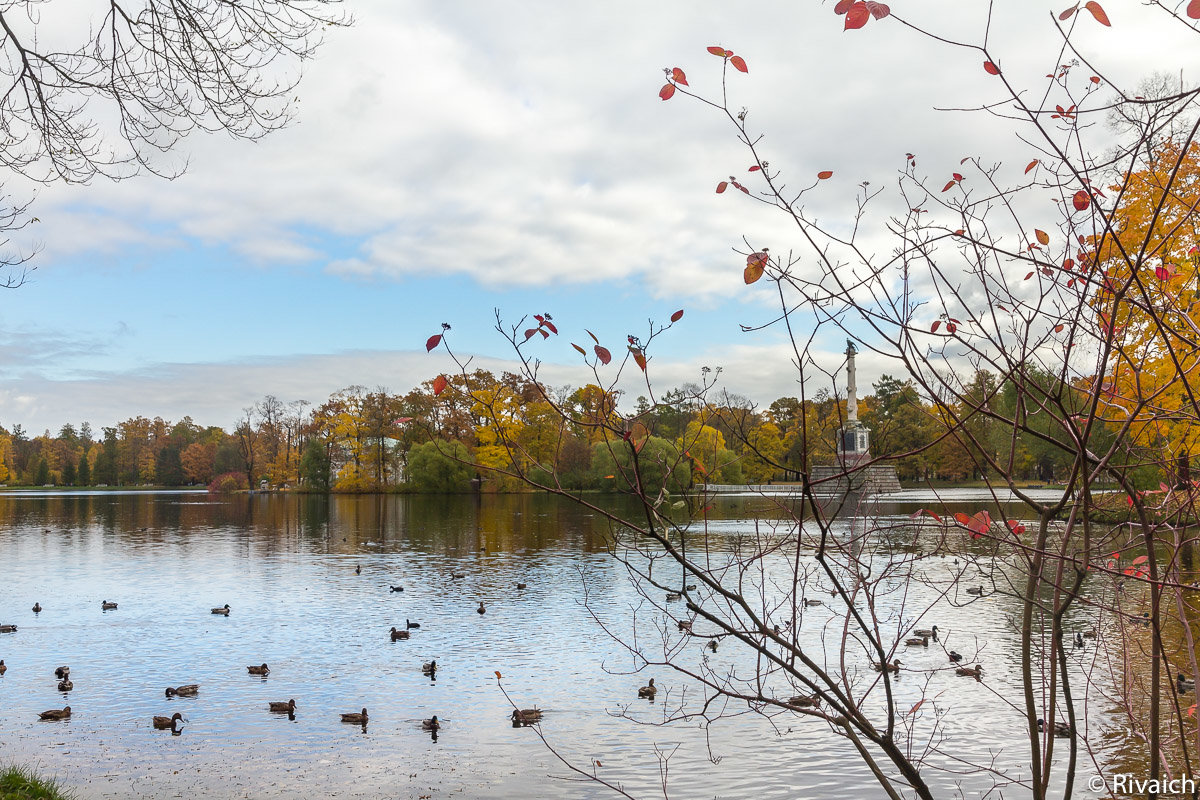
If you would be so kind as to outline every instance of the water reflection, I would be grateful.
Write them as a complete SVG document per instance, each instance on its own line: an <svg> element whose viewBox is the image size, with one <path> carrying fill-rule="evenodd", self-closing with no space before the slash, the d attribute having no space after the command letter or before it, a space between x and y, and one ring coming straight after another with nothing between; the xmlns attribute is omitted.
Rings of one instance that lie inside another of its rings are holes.
<svg viewBox="0 0 1200 800"><path fill-rule="evenodd" d="M604 516L550 497L317 496L98 493L0 495L0 545L7 580L0 584L0 621L21 625L18 633L0 638L0 655L10 668L0 679L0 759L32 764L63 779L82 798L186 796L284 798L334 795L593 798L611 795L587 782L546 782L564 769L524 727L535 726L575 762L602 762L605 776L639 795L655 792L661 765L656 745L670 749L671 784L677 796L794 797L876 796L878 786L849 746L798 708L764 718L730 707L721 722L652 727L683 700L696 698L698 686L665 669L652 678L597 626L599 620L627 635L632 614L701 670L729 674L755 667L737 642L715 640L699 620L690 636L631 590L624 568L608 556L613 534ZM1018 716L1000 698L1017 692L1019 650L1008 599L989 595L938 608L939 642L905 652L896 692L905 708L936 694L947 736L963 738L962 760L1017 765L1028 756ZM707 530L715 550L733 552L778 512L772 500L738 496L714 502ZM921 551L932 581L955 576L955 553L934 537L914 539L907 509L889 506L882 513L897 515L872 546ZM843 623L832 603L817 602L777 620L781 630L819 645ZM74 714L66 724L38 726L38 713L60 699L46 677L62 663L72 664ZM182 740L153 735L146 718L173 714L183 708ZM981 682L958 679L946 654L952 649L986 668ZM302 714L266 712L282 698L294 698ZM1074 665L1099 656L1091 644L1070 654ZM204 686L193 696L163 696L179 684ZM950 773L933 784L952 793L963 779ZM35 594L45 607L38 616L29 611Z"/></svg>

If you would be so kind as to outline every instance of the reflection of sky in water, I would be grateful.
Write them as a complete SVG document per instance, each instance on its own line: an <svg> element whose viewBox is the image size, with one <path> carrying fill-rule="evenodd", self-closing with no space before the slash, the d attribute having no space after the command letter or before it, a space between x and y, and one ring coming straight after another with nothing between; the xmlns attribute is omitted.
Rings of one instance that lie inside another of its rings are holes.
<svg viewBox="0 0 1200 800"><path fill-rule="evenodd" d="M10 667L0 683L0 760L31 764L77 788L81 798L186 796L225 797L608 797L606 789L546 777L567 773L530 730L514 730L494 670L519 706L545 708L544 733L575 764L600 760L599 774L642 795L653 794L660 768L652 747L680 748L668 763L673 797L875 797L879 788L845 743L830 736L824 722L784 712L771 721L744 713L703 728L697 720L661 728L635 724L616 714L625 710L641 723L662 719L664 705L701 697L685 678L660 667L632 676L633 660L595 624L592 612L622 635L631 633L630 609L638 608L638 636L662 653L664 629L672 647L682 639L630 586L625 570L604 552L607 523L601 516L549 497L449 498L409 497L325 498L242 496L214 501L204 494L100 493L88 496L0 495L0 541L5 580L0 585L0 623L19 623L19 633L0 636L0 655ZM985 662L985 682L955 677L939 647L900 652L907 670L897 682L898 704L905 709L930 696L924 713L938 712L958 758L1018 763L1028 755L1007 700L1017 689L1017 646L1006 601L994 597L939 609L924 621L945 631L942 644ZM718 552L731 552L735 534L749 534L763 507L718 500L710 525ZM695 668L748 670L753 664L731 641L709 654L700 638L683 642L678 657ZM805 610L799 634L810 647L839 640L842 619L827 605ZM181 710L189 720L180 738L150 728L150 716ZM70 723L38 723L36 713L68 702L75 712ZM954 570L949 556L932 558L922 567L931 581L945 580ZM70 664L76 688L65 701L52 676L58 664ZM408 619L422 624L409 641L391 642L387 631ZM267 702L297 699L296 721L268 713ZM165 699L164 687L199 682L199 697ZM636 699L636 689L653 676L661 688L654 705ZM338 716L367 706L371 720L365 733ZM444 726L435 744L419 722L435 713ZM947 792L961 780L957 775L933 773L929 779ZM266 661L272 670L267 679L248 676L245 666ZM436 682L421 674L420 663L437 658ZM208 612L226 602L234 609L227 619ZM863 661L851 665L858 677L871 676ZM118 611L100 611L105 599L119 601ZM29 610L36 599L46 608L38 617ZM678 615L682 604L657 603Z"/></svg>

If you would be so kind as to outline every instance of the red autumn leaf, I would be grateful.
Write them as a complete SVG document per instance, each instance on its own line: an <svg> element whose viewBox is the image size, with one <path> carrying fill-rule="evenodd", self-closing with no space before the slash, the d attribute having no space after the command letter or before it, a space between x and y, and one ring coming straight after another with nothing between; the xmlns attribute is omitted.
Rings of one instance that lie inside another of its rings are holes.
<svg viewBox="0 0 1200 800"><path fill-rule="evenodd" d="M1094 0L1090 0L1084 6L1101 25L1112 27L1107 15L1099 3Z"/></svg>
<svg viewBox="0 0 1200 800"><path fill-rule="evenodd" d="M502 675L501 674L499 671L495 671L494 673L499 681L499 679L502 679Z"/></svg>
<svg viewBox="0 0 1200 800"><path fill-rule="evenodd" d="M963 175L959 173L955 172L956 173L952 173L952 177L955 181L959 181L963 180Z"/></svg>
<svg viewBox="0 0 1200 800"><path fill-rule="evenodd" d="M925 701L923 697L922 699L912 706L909 712L908 711L909 715L914 714L919 710Z"/></svg>
<svg viewBox="0 0 1200 800"><path fill-rule="evenodd" d="M952 334L956 333L957 326L954 322L949 322L946 327L948 334Z"/></svg>
<svg viewBox="0 0 1200 800"><path fill-rule="evenodd" d="M748 69L744 59L740 56L732 56L729 61L729 63L742 73L748 73Z"/></svg>
<svg viewBox="0 0 1200 800"><path fill-rule="evenodd" d="M964 526L969 525L970 521L970 516L962 512L956 512L954 515L954 519L960 524Z"/></svg>
<svg viewBox="0 0 1200 800"><path fill-rule="evenodd" d="M1062 265L1062 269L1069 271L1074 267L1074 260L1069 258L1064 260Z"/></svg>
<svg viewBox="0 0 1200 800"><path fill-rule="evenodd" d="M1089 80L1094 84L1099 84L1102 80L1097 76L1091 76ZM1200 2L1200 0L1193 0L1193 2ZM1197 7L1200 8L1200 6Z"/></svg>
<svg viewBox="0 0 1200 800"><path fill-rule="evenodd" d="M448 382L444 375L438 375L433 382L433 392L435 396L439 395L448 387Z"/></svg>
<svg viewBox="0 0 1200 800"><path fill-rule="evenodd" d="M684 316L684 311L681 309L671 314L670 321L673 323L677 322Z"/></svg>
<svg viewBox="0 0 1200 800"><path fill-rule="evenodd" d="M1187 708L1187 712L1188 716L1195 716L1197 704L1193 704ZM1200 18L1200 0L1193 0L1192 5L1197 5L1197 12L1195 16L1196 18ZM1191 15L1191 6L1189 6L1189 15Z"/></svg>
<svg viewBox="0 0 1200 800"><path fill-rule="evenodd" d="M586 356L586 352L583 348L576 344L572 342L572 347L578 351L582 355Z"/></svg>
<svg viewBox="0 0 1200 800"><path fill-rule="evenodd" d="M984 61L983 67L985 71L989 74L994 75L999 75L1000 71L998 67L991 61Z"/></svg>
<svg viewBox="0 0 1200 800"><path fill-rule="evenodd" d="M991 525L990 514L985 510L975 513L970 519L967 525L973 539L981 538L989 529Z"/></svg>
<svg viewBox="0 0 1200 800"><path fill-rule="evenodd" d="M1155 275L1157 279L1164 282L1168 280L1172 277L1170 271L1164 266L1160 265L1155 268Z"/></svg>
<svg viewBox="0 0 1200 800"><path fill-rule="evenodd" d="M931 333L936 333L942 324L941 320L937 320L932 324L931 329Z"/></svg>
<svg viewBox="0 0 1200 800"><path fill-rule="evenodd" d="M1134 500L1131 496L1127 496L1126 498L1127 506L1132 508L1134 504Z"/></svg>
<svg viewBox="0 0 1200 800"><path fill-rule="evenodd" d="M585 329L585 332L592 338L594 343L598 345L599 343L598 338L589 330Z"/></svg>
<svg viewBox="0 0 1200 800"><path fill-rule="evenodd" d="M1200 0L1191 0L1186 9L1186 13L1189 18L1196 19L1200 19Z"/></svg>
<svg viewBox="0 0 1200 800"><path fill-rule="evenodd" d="M728 181L720 181L716 188L716 193L723 193L727 189L728 185Z"/></svg>
<svg viewBox="0 0 1200 800"><path fill-rule="evenodd" d="M955 185L958 181L951 180L943 187L942 192L946 192Z"/></svg>
<svg viewBox="0 0 1200 800"><path fill-rule="evenodd" d="M857 0L851 6L846 14L846 19L844 25L844 30L860 29L866 24L870 17L870 12L866 4L863 0Z"/></svg>
<svg viewBox="0 0 1200 800"><path fill-rule="evenodd" d="M1025 532L1026 528L1016 520L1008 520L1007 524L1010 530L1014 535L1018 536Z"/></svg>
<svg viewBox="0 0 1200 800"><path fill-rule="evenodd" d="M954 231L954 235L957 236L964 236L965 234L965 230L963 229L958 229Z"/></svg>
<svg viewBox="0 0 1200 800"><path fill-rule="evenodd" d="M539 329L537 328L532 328L525 330L524 335L525 340L527 340L537 333Z"/></svg>
<svg viewBox="0 0 1200 800"><path fill-rule="evenodd" d="M665 101L670 99L675 94L675 87L673 84L667 83L661 89L659 93L660 98Z"/></svg>
<svg viewBox="0 0 1200 800"><path fill-rule="evenodd" d="M854 3L856 0L841 0L835 5L834 10L835 14L840 15L846 14Z"/></svg>
<svg viewBox="0 0 1200 800"><path fill-rule="evenodd" d="M872 0L867 0L866 4L872 16L876 19L882 19L890 14L890 7L883 3L875 2Z"/></svg>
<svg viewBox="0 0 1200 800"><path fill-rule="evenodd" d="M611 352L599 344L595 344L594 350L598 359L605 365L609 364L611 360Z"/></svg>
<svg viewBox="0 0 1200 800"><path fill-rule="evenodd" d="M646 371L646 359L644 355L639 351L633 351L633 357L640 369L644 372Z"/></svg>
<svg viewBox="0 0 1200 800"><path fill-rule="evenodd" d="M415 418L411 417L402 417L397 419L396 419L394 424L403 424L411 421Z"/></svg>
<svg viewBox="0 0 1200 800"><path fill-rule="evenodd" d="M829 170L823 170L817 174L818 180L825 180L831 178L833 175L833 171Z"/></svg>
<svg viewBox="0 0 1200 800"><path fill-rule="evenodd" d="M1035 274L1032 270L1031 272L1027 273L1023 280L1028 280Z"/></svg>
<svg viewBox="0 0 1200 800"><path fill-rule="evenodd" d="M1065 326L1064 325L1060 323L1055 326L1054 330L1056 333L1060 333L1064 330Z"/></svg>
<svg viewBox="0 0 1200 800"><path fill-rule="evenodd" d="M1146 555L1142 555L1137 557L1133 559L1132 564L1136 565L1144 563L1148 561L1148 557Z"/></svg>
<svg viewBox="0 0 1200 800"><path fill-rule="evenodd" d="M558 333L556 326L551 322L547 320L543 320L542 325L551 332L557 335Z"/></svg>
<svg viewBox="0 0 1200 800"><path fill-rule="evenodd" d="M1024 171L1026 175L1039 163L1039 159L1034 159L1027 165Z"/></svg>
<svg viewBox="0 0 1200 800"><path fill-rule="evenodd" d="M748 172L752 172L761 170L761 166L759 165L755 165L748 168Z"/></svg>
<svg viewBox="0 0 1200 800"><path fill-rule="evenodd" d="M431 351L439 345L442 338L442 334L432 336L427 340L426 345L427 352Z"/></svg>
<svg viewBox="0 0 1200 800"><path fill-rule="evenodd" d="M1078 4L1077 4L1060 13L1058 17L1060 21L1064 21L1068 19L1076 12L1078 8Z"/></svg>
<svg viewBox="0 0 1200 800"><path fill-rule="evenodd" d="M1045 246L1049 244L1050 238L1048 234L1044 231L1040 229L1035 229L1035 236L1037 240L1041 245Z"/></svg>
<svg viewBox="0 0 1200 800"><path fill-rule="evenodd" d="M672 69L672 79L678 84L686 86L688 85L685 74L680 68L676 67Z"/></svg>
<svg viewBox="0 0 1200 800"><path fill-rule="evenodd" d="M710 46L706 49L709 53L717 56L724 57L726 52L724 48L716 46Z"/></svg>

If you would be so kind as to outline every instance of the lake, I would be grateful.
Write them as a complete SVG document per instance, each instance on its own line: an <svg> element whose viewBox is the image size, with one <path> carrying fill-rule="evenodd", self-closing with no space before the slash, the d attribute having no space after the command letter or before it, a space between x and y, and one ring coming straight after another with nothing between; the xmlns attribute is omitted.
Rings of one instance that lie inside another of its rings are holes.
<svg viewBox="0 0 1200 800"><path fill-rule="evenodd" d="M18 762L58 778L82 799L135 797L592 798L614 794L571 773L556 755L639 796L661 796L662 773L676 797L832 798L879 795L880 788L846 742L832 737L825 722L785 712L763 717L731 702L709 725L699 718L656 727L681 701L695 703L703 695L695 683L661 666L643 670L599 622L624 638L669 630L663 610L641 597L608 549L613 537L605 518L568 501L533 495L479 497L211 495L201 492L8 492L0 495L0 624L18 624L17 633L0 635L0 655L9 669L0 679L0 763ZM1018 606L997 596L934 609L948 647L979 654L987 669L982 683L948 673L942 649L906 651L897 690L901 706L934 696L947 737L962 736L956 758L1019 765L1029 757L1020 718L1004 699L1019 690L1010 615ZM733 548L772 508L761 497L716 499L709 515L715 549ZM750 656L729 641L713 654L700 637L676 650L684 662L720 675L754 668ZM841 623L833 607L810 608L800 632L814 647ZM992 780L943 772L929 779L949 796L957 786L988 788ZM536 729L512 727L510 697L519 707L543 709L542 742ZM902 519L928 497L891 497L880 512ZM187 719L179 736L151 728L151 717L179 712ZM70 721L42 722L37 713L70 703ZM54 668L69 664L74 690L57 692ZM267 711L267 702L297 700L294 719ZM166 698L165 687L199 683L198 696ZM340 715L368 708L367 728L341 723ZM392 641L388 630L419 621L409 640ZM636 697L651 676L661 689L653 702ZM435 714L443 725L435 738L420 722ZM269 664L267 677L249 676L246 666ZM1095 645L1070 657L1080 665L1095 655ZM432 680L420 667L433 659L439 666ZM228 602L229 617L209 613ZM928 568L949 569L949 557Z"/></svg>

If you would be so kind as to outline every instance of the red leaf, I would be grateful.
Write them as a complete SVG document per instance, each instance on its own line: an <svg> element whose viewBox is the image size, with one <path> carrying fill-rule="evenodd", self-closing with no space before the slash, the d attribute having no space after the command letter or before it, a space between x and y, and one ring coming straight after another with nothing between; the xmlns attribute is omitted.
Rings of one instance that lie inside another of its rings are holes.
<svg viewBox="0 0 1200 800"><path fill-rule="evenodd" d="M1189 18L1196 19L1200 19L1200 0L1191 0L1186 9L1186 13Z"/></svg>
<svg viewBox="0 0 1200 800"><path fill-rule="evenodd" d="M502 679L502 675L501 674L499 671L495 671L494 673L499 681L499 679Z"/></svg>
<svg viewBox="0 0 1200 800"><path fill-rule="evenodd" d="M1099 84L1102 80L1097 76L1091 76L1089 80L1094 84ZM1198 10L1200 10L1200 0L1193 0L1193 4L1197 6ZM1200 19L1200 16L1196 17Z"/></svg>
<svg viewBox="0 0 1200 800"><path fill-rule="evenodd" d="M752 172L761 170L761 166L759 165L755 165L748 168L748 172Z"/></svg>
<svg viewBox="0 0 1200 800"><path fill-rule="evenodd" d="M957 181L951 179L943 188L942 192L946 192L955 185Z"/></svg>
<svg viewBox="0 0 1200 800"><path fill-rule="evenodd" d="M739 56L732 56L729 61L729 63L742 73L748 73L748 68L743 58Z"/></svg>
<svg viewBox="0 0 1200 800"><path fill-rule="evenodd" d="M931 329L931 333L936 333L942 324L941 320L937 320L932 324Z"/></svg>
<svg viewBox="0 0 1200 800"><path fill-rule="evenodd" d="M714 46L710 46L706 49L709 53L714 55L724 57L726 52L723 47Z"/></svg>
<svg viewBox="0 0 1200 800"><path fill-rule="evenodd" d="M672 79L678 84L686 86L688 85L685 74L680 68L677 67L672 69Z"/></svg>
<svg viewBox="0 0 1200 800"><path fill-rule="evenodd" d="M1132 564L1136 565L1144 563L1148 561L1148 557L1146 555L1142 555L1137 557L1133 559Z"/></svg>
<svg viewBox="0 0 1200 800"><path fill-rule="evenodd" d="M1060 333L1064 330L1065 326L1062 324L1057 324L1054 329L1055 333Z"/></svg>
<svg viewBox="0 0 1200 800"><path fill-rule="evenodd" d="M1062 265L1062 269L1069 271L1074 267L1074 260L1069 258L1064 260Z"/></svg>
<svg viewBox="0 0 1200 800"><path fill-rule="evenodd" d="M817 174L818 180L823 180L831 178L833 175L833 171L829 170L823 170Z"/></svg>
<svg viewBox="0 0 1200 800"><path fill-rule="evenodd" d="M646 359L644 355L639 351L633 352L633 357L635 361L642 371L645 372L646 370Z"/></svg>
<svg viewBox="0 0 1200 800"><path fill-rule="evenodd" d="M863 0L857 0L851 6L847 12L844 26L844 30L861 29L867 22L870 18L870 12L866 4Z"/></svg>
<svg viewBox="0 0 1200 800"><path fill-rule="evenodd" d="M585 329L585 332L593 339L594 343L598 345L599 343L598 338L589 330Z"/></svg>
<svg viewBox="0 0 1200 800"><path fill-rule="evenodd" d="M968 523L968 527L971 532L972 538L981 538L990 529L991 523L990 514L985 509L974 514L970 519Z"/></svg>
<svg viewBox="0 0 1200 800"><path fill-rule="evenodd" d="M684 316L684 311L681 309L672 314L670 320L673 323L677 322Z"/></svg>
<svg viewBox="0 0 1200 800"><path fill-rule="evenodd" d="M1027 175L1039 162L1038 158L1033 160L1027 166L1024 171Z"/></svg>
<svg viewBox="0 0 1200 800"><path fill-rule="evenodd" d="M415 418L411 417L401 417L395 420L395 424L403 424L411 421Z"/></svg>
<svg viewBox="0 0 1200 800"><path fill-rule="evenodd" d="M890 14L890 7L883 3L875 2L872 0L867 0L866 4L872 16L876 19L882 19Z"/></svg>
<svg viewBox="0 0 1200 800"><path fill-rule="evenodd" d="M983 67L988 74L995 75L999 75L1000 71L998 67L991 61L984 61Z"/></svg>
<svg viewBox="0 0 1200 800"><path fill-rule="evenodd" d="M925 698L923 698L912 706L909 712L908 711L909 715L916 713L921 707L925 701Z"/></svg>
<svg viewBox="0 0 1200 800"><path fill-rule="evenodd" d="M426 345L427 352L430 352L440 344L442 338L442 334L432 336L427 340Z"/></svg>
<svg viewBox="0 0 1200 800"><path fill-rule="evenodd" d="M1084 6L1100 24L1111 27L1111 24L1104 10L1096 0L1090 0Z"/></svg>
<svg viewBox="0 0 1200 800"><path fill-rule="evenodd" d="M835 5L834 10L835 14L840 15L846 14L854 3L856 0L841 0Z"/></svg>
<svg viewBox="0 0 1200 800"><path fill-rule="evenodd" d="M659 93L660 98L664 101L668 100L675 94L675 87L673 84L667 83L661 89Z"/></svg>
<svg viewBox="0 0 1200 800"><path fill-rule="evenodd" d="M524 337L526 341L538 332L539 328L531 328L524 331Z"/></svg>
<svg viewBox="0 0 1200 800"><path fill-rule="evenodd" d="M1025 275L1024 280L1029 280L1035 273L1031 271Z"/></svg>
<svg viewBox="0 0 1200 800"><path fill-rule="evenodd" d="M607 349L596 343L594 350L599 360L605 365L609 364L611 360L611 354Z"/></svg>
<svg viewBox="0 0 1200 800"><path fill-rule="evenodd" d="M1164 282L1168 280L1172 277L1170 271L1165 267L1160 265L1155 268L1155 275L1157 279Z"/></svg>
<svg viewBox="0 0 1200 800"><path fill-rule="evenodd" d="M955 236L964 236L965 234L965 230L963 229L957 229L954 233Z"/></svg>
<svg viewBox="0 0 1200 800"><path fill-rule="evenodd" d="M1060 13L1058 17L1060 21L1064 21L1068 19L1076 12L1078 8L1078 4L1077 4Z"/></svg>
<svg viewBox="0 0 1200 800"><path fill-rule="evenodd" d="M962 512L956 512L954 515L955 520L962 525L967 526L970 522L970 517L966 514Z"/></svg>
<svg viewBox="0 0 1200 800"><path fill-rule="evenodd" d="M952 334L956 333L957 327L955 323L951 322L946 325L948 334Z"/></svg>
<svg viewBox="0 0 1200 800"><path fill-rule="evenodd" d="M572 347L578 351L582 355L586 356L586 352L583 348L576 344L572 342Z"/></svg>
<svg viewBox="0 0 1200 800"><path fill-rule="evenodd" d="M728 185L728 181L721 181L717 186L716 193L723 193L727 189Z"/></svg>
<svg viewBox="0 0 1200 800"><path fill-rule="evenodd" d="M433 392L435 396L439 395L448 387L448 382L444 375L438 375L433 382Z"/></svg>
<svg viewBox="0 0 1200 800"><path fill-rule="evenodd" d="M551 322L545 319L542 323L543 326L551 332L557 335L558 333L556 326Z"/></svg>

